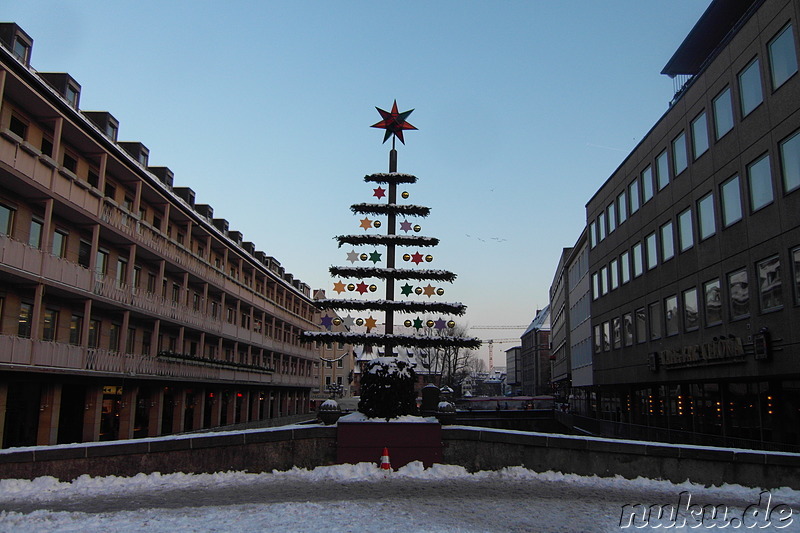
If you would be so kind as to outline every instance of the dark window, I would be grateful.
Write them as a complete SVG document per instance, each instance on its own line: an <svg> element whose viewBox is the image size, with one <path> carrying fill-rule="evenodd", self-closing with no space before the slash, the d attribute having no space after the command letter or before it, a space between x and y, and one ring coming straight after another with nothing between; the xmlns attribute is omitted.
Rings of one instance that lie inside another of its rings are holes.
<svg viewBox="0 0 800 533"><path fill-rule="evenodd" d="M43 137L41 145L41 150L42 154L52 158L53 148L53 144L51 140L47 138Z"/></svg>
<svg viewBox="0 0 800 533"><path fill-rule="evenodd" d="M734 319L749 316L749 291L748 278L746 269L741 269L728 275L728 290L729 294L731 318Z"/></svg>
<svg viewBox="0 0 800 533"><path fill-rule="evenodd" d="M27 139L26 138L27 128L27 124L20 119L16 116L12 114L10 119L9 130L23 140Z"/></svg>
<svg viewBox="0 0 800 533"><path fill-rule="evenodd" d="M77 160L66 152L65 151L63 159L63 167L70 172L75 173L77 168Z"/></svg>

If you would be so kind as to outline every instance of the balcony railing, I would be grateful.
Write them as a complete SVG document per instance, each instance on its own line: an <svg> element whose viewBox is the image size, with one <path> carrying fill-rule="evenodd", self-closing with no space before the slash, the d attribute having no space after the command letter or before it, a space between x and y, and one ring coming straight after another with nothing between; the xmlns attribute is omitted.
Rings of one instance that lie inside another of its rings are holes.
<svg viewBox="0 0 800 533"><path fill-rule="evenodd" d="M101 349L88 348L60 343L34 340L8 335L0 335L0 368L5 365L11 365L28 367L32 370L39 368L54 368L74 371L81 373L92 373L117 374L129 377L140 376L144 377L185 378L227 382L228 381L266 383L273 383L287 385L310 386L310 378L290 375L274 380L271 369L240 368L217 361L206 361L154 356L138 355Z"/></svg>

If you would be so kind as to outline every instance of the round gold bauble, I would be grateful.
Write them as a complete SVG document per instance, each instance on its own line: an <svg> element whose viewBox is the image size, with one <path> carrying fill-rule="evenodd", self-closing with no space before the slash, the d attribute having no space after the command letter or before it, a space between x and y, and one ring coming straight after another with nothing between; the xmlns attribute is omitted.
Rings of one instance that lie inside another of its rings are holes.
<svg viewBox="0 0 800 533"><path fill-rule="evenodd" d="M401 194L402 198L405 199L409 198L410 194L409 195L408 191L403 191Z"/></svg>
<svg viewBox="0 0 800 533"><path fill-rule="evenodd" d="M433 256L429 254L425 256L425 261L428 262L432 262L433 260Z"/></svg>
<svg viewBox="0 0 800 533"><path fill-rule="evenodd" d="M355 284L351 283L347 285L348 292L349 291L354 291L356 287L355 288Z"/></svg>
<svg viewBox="0 0 800 533"><path fill-rule="evenodd" d="M411 255L407 253L403 255L403 260L406 261L410 261L411 259Z"/></svg>
<svg viewBox="0 0 800 533"><path fill-rule="evenodd" d="M437 288L436 293L440 296L444 295L444 289L440 287L441 288Z"/></svg>
<svg viewBox="0 0 800 533"><path fill-rule="evenodd" d="M359 256L361 261L367 261L368 259L368 254L364 253L363 253Z"/></svg>
<svg viewBox="0 0 800 533"><path fill-rule="evenodd" d="M404 322L404 326L407 327L411 327L412 325L412 321L410 320L405 320Z"/></svg>
<svg viewBox="0 0 800 533"><path fill-rule="evenodd" d="M435 324L435 322L434 321L429 319L426 323L426 326L429 327L429 328L434 326Z"/></svg>
<svg viewBox="0 0 800 533"><path fill-rule="evenodd" d="M361 326L364 324L364 319L360 318L359 318L357 319L356 320L356 325Z"/></svg>
<svg viewBox="0 0 800 533"><path fill-rule="evenodd" d="M422 294L423 290L422 287L416 287L415 289L415 293L418 295Z"/></svg>
<svg viewBox="0 0 800 533"><path fill-rule="evenodd" d="M377 290L377 286L374 284L373 284L369 286L369 291L372 292L376 292Z"/></svg>
<svg viewBox="0 0 800 533"><path fill-rule="evenodd" d="M415 224L413 228L414 232L420 232L421 230L421 226L417 224L416 226Z"/></svg>
<svg viewBox="0 0 800 533"><path fill-rule="evenodd" d="M381 226L381 222L379 220L375 220L373 223L373 226L376 228L380 228Z"/></svg>
<svg viewBox="0 0 800 533"><path fill-rule="evenodd" d="M447 327L452 329L453 328L454 328L456 324L455 321L451 320L447 322Z"/></svg>
<svg viewBox="0 0 800 533"><path fill-rule="evenodd" d="M342 321L340 318L337 317L333 319L333 323L336 327L337 326L341 325Z"/></svg>

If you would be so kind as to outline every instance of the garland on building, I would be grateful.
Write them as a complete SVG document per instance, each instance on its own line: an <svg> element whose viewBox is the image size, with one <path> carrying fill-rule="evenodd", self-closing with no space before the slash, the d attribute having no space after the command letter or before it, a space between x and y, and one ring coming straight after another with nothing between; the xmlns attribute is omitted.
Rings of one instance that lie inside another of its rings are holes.
<svg viewBox="0 0 800 533"><path fill-rule="evenodd" d="M357 292L361 298L321 299L314 303L324 313L321 324L326 331L305 331L300 338L306 342L336 342L383 347L383 357L378 357L362 368L363 383L359 410L371 417L391 418L415 412L415 371L406 356L398 355L398 347L425 349L439 348L477 349L481 343L478 338L452 336L456 323L450 316L462 316L467 308L462 304L430 300L445 295L445 287L435 286L430 282L454 282L456 275L449 271L419 268L420 264L433 262L433 254L423 255L417 248L438 246L439 238L417 235L423 228L412 219L428 217L431 209L424 206L402 203L410 197L409 191L398 191L398 186L417 183L414 175L398 173L395 138L404 143L403 131L417 129L405 120L411 112L398 113L396 101L390 111L378 110L383 120L373 126L387 130L383 141L393 138L388 173L371 174L364 177L364 182L377 184L372 195L382 203L357 203L350 208L355 215L365 215L358 223L364 234L335 236L340 248L347 243L355 248L346 254L348 262L370 261L373 266L330 267L330 273L336 279L332 290L339 295ZM385 298L372 299L368 296L380 289L371 279L379 280L384 286ZM354 317L348 314L345 318L327 311L369 312L368 316ZM419 313L414 317L405 319L402 324L394 324L395 313ZM344 324L345 331L333 332L331 326ZM397 261L409 263L408 268L396 268ZM382 325L372 313L384 313ZM376 248L357 251L356 246L368 246ZM395 331L396 326L406 328L402 331ZM395 281L405 283L395 288ZM408 281L421 282L416 287Z"/></svg>

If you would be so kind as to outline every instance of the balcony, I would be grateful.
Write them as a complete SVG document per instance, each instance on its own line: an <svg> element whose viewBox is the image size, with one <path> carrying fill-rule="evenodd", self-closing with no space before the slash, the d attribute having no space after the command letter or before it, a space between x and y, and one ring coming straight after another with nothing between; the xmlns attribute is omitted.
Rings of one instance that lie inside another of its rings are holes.
<svg viewBox="0 0 800 533"><path fill-rule="evenodd" d="M7 365L26 367L29 371L37 368L70 370L77 373L90 375L94 373L123 375L127 377L149 377L172 378L228 382L232 381L268 384L273 383L273 376L269 369L262 370L227 367L223 363L211 361L197 361L130 354L107 350L87 348L60 343L34 340L14 336L0 335L0 367ZM278 380L281 385L296 381L299 386L302 380L295 380L300 376L285 376L289 379Z"/></svg>

